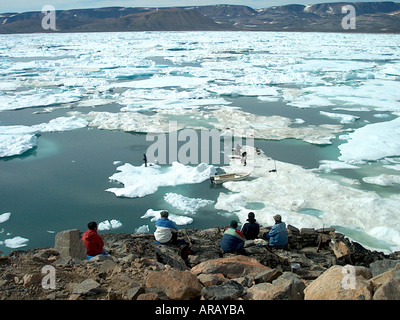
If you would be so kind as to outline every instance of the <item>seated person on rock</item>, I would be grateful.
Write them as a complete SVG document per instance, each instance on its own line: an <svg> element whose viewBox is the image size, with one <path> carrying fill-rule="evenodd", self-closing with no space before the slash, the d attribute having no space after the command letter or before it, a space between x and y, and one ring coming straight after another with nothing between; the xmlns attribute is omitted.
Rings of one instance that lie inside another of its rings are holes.
<svg viewBox="0 0 400 320"><path fill-rule="evenodd" d="M242 233L238 230L236 230L238 224L236 220L232 220L230 224L230 227L224 232L223 237L220 244L221 245L221 249L226 253L234 253L239 252L243 249L245 241L245 239Z"/></svg>
<svg viewBox="0 0 400 320"><path fill-rule="evenodd" d="M281 216L278 214L273 217L275 221L274 225L269 232L264 233L263 237L269 241L269 246L276 247L283 247L287 245L288 241L288 236L286 228L286 224L281 220Z"/></svg>
<svg viewBox="0 0 400 320"><path fill-rule="evenodd" d="M102 238L97 232L97 223L93 221L88 223L88 229L82 236L82 240L86 248L87 254L87 258L88 260L92 258L94 256L101 254L105 255L109 253L104 249L104 242Z"/></svg>
<svg viewBox="0 0 400 320"><path fill-rule="evenodd" d="M178 230L176 225L173 221L168 219L169 214L168 211L163 211L160 213L161 217L162 218L157 219L156 224L156 231L154 232L154 236L157 244L176 244L177 242L177 234Z"/></svg>
<svg viewBox="0 0 400 320"><path fill-rule="evenodd" d="M260 227L258 223L256 222L255 215L252 211L248 214L248 218L246 221L242 226L241 231L246 240L253 240L257 238L259 233Z"/></svg>

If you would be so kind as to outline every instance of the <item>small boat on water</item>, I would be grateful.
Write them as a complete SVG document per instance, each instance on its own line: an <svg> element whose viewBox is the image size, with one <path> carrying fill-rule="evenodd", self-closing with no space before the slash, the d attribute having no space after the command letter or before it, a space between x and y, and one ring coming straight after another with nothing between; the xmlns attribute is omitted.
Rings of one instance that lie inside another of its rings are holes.
<svg viewBox="0 0 400 320"><path fill-rule="evenodd" d="M215 184L221 184L228 181L238 181L246 179L250 174L250 172L241 172L239 173L235 173L223 174L215 175L210 177L211 182Z"/></svg>

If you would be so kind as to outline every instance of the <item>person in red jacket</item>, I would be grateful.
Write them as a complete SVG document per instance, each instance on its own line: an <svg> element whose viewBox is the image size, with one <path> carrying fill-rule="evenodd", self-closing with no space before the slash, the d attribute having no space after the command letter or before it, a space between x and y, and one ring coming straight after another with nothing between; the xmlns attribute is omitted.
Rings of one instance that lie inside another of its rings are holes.
<svg viewBox="0 0 400 320"><path fill-rule="evenodd" d="M88 225L88 230L82 236L82 240L86 248L88 259L88 260L94 256L101 254L107 254L103 247L104 247L104 242L102 238L97 232L97 223L95 222L89 222Z"/></svg>

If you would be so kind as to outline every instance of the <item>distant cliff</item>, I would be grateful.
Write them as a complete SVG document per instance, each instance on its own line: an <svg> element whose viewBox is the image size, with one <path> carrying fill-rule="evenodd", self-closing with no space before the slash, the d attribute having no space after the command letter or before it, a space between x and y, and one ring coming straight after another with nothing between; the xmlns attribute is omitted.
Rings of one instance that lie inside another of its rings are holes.
<svg viewBox="0 0 400 320"><path fill-rule="evenodd" d="M358 2L352 3L343 2L339 3L328 3L309 5L295 5L275 6L256 10L248 6L232 5L218 5L183 7L165 8L130 8L116 7L89 9L56 10L56 25L57 31L42 29L42 21L45 15L41 12L7 13L0 14L0 33L4 34L17 33L64 32L103 32L126 31L222 31L226 30L235 31L291 31L314 32L347 32L370 33L400 33L400 3L394 2ZM342 21L348 13L341 13L344 5L351 5L355 8L356 20L355 29L345 30L342 26Z"/></svg>

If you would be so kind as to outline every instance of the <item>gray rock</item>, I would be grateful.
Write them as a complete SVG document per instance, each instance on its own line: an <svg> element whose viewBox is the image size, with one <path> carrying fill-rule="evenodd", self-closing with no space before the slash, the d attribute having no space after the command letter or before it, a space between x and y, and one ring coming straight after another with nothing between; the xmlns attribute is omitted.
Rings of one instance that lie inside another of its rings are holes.
<svg viewBox="0 0 400 320"><path fill-rule="evenodd" d="M73 294L78 294L86 296L90 296L98 294L104 292L104 290L98 282L92 279L86 279L75 287L73 291Z"/></svg>
<svg viewBox="0 0 400 320"><path fill-rule="evenodd" d="M371 272L374 277L380 274L382 274L392 269L394 269L397 263L400 262L400 260L397 260L385 259L383 260L378 260L374 262L369 265L369 268Z"/></svg>
<svg viewBox="0 0 400 320"><path fill-rule="evenodd" d="M274 269L268 269L256 275L254 279L255 283L270 282L270 283L274 280L278 278L282 273L281 271Z"/></svg>
<svg viewBox="0 0 400 320"><path fill-rule="evenodd" d="M216 285L203 288L201 294L206 300L232 300L237 299L241 297L244 291L244 287L240 284L235 281L231 280L224 283L220 285Z"/></svg>
<svg viewBox="0 0 400 320"><path fill-rule="evenodd" d="M169 265L173 268L177 270L183 271L188 269L185 262L182 258L178 253L178 249L175 247L171 247L167 245L156 245L155 248L156 255L157 257L157 261L158 261L164 264Z"/></svg>
<svg viewBox="0 0 400 320"><path fill-rule="evenodd" d="M140 286L137 286L128 290L127 291L124 296L127 300L137 300L138 296L144 293L146 293L145 292L144 288Z"/></svg>
<svg viewBox="0 0 400 320"><path fill-rule="evenodd" d="M284 272L278 279L273 281L272 283L275 287L279 287L282 289L278 299L282 300L304 300L304 290L306 287L304 283L299 276L293 273L289 272Z"/></svg>

